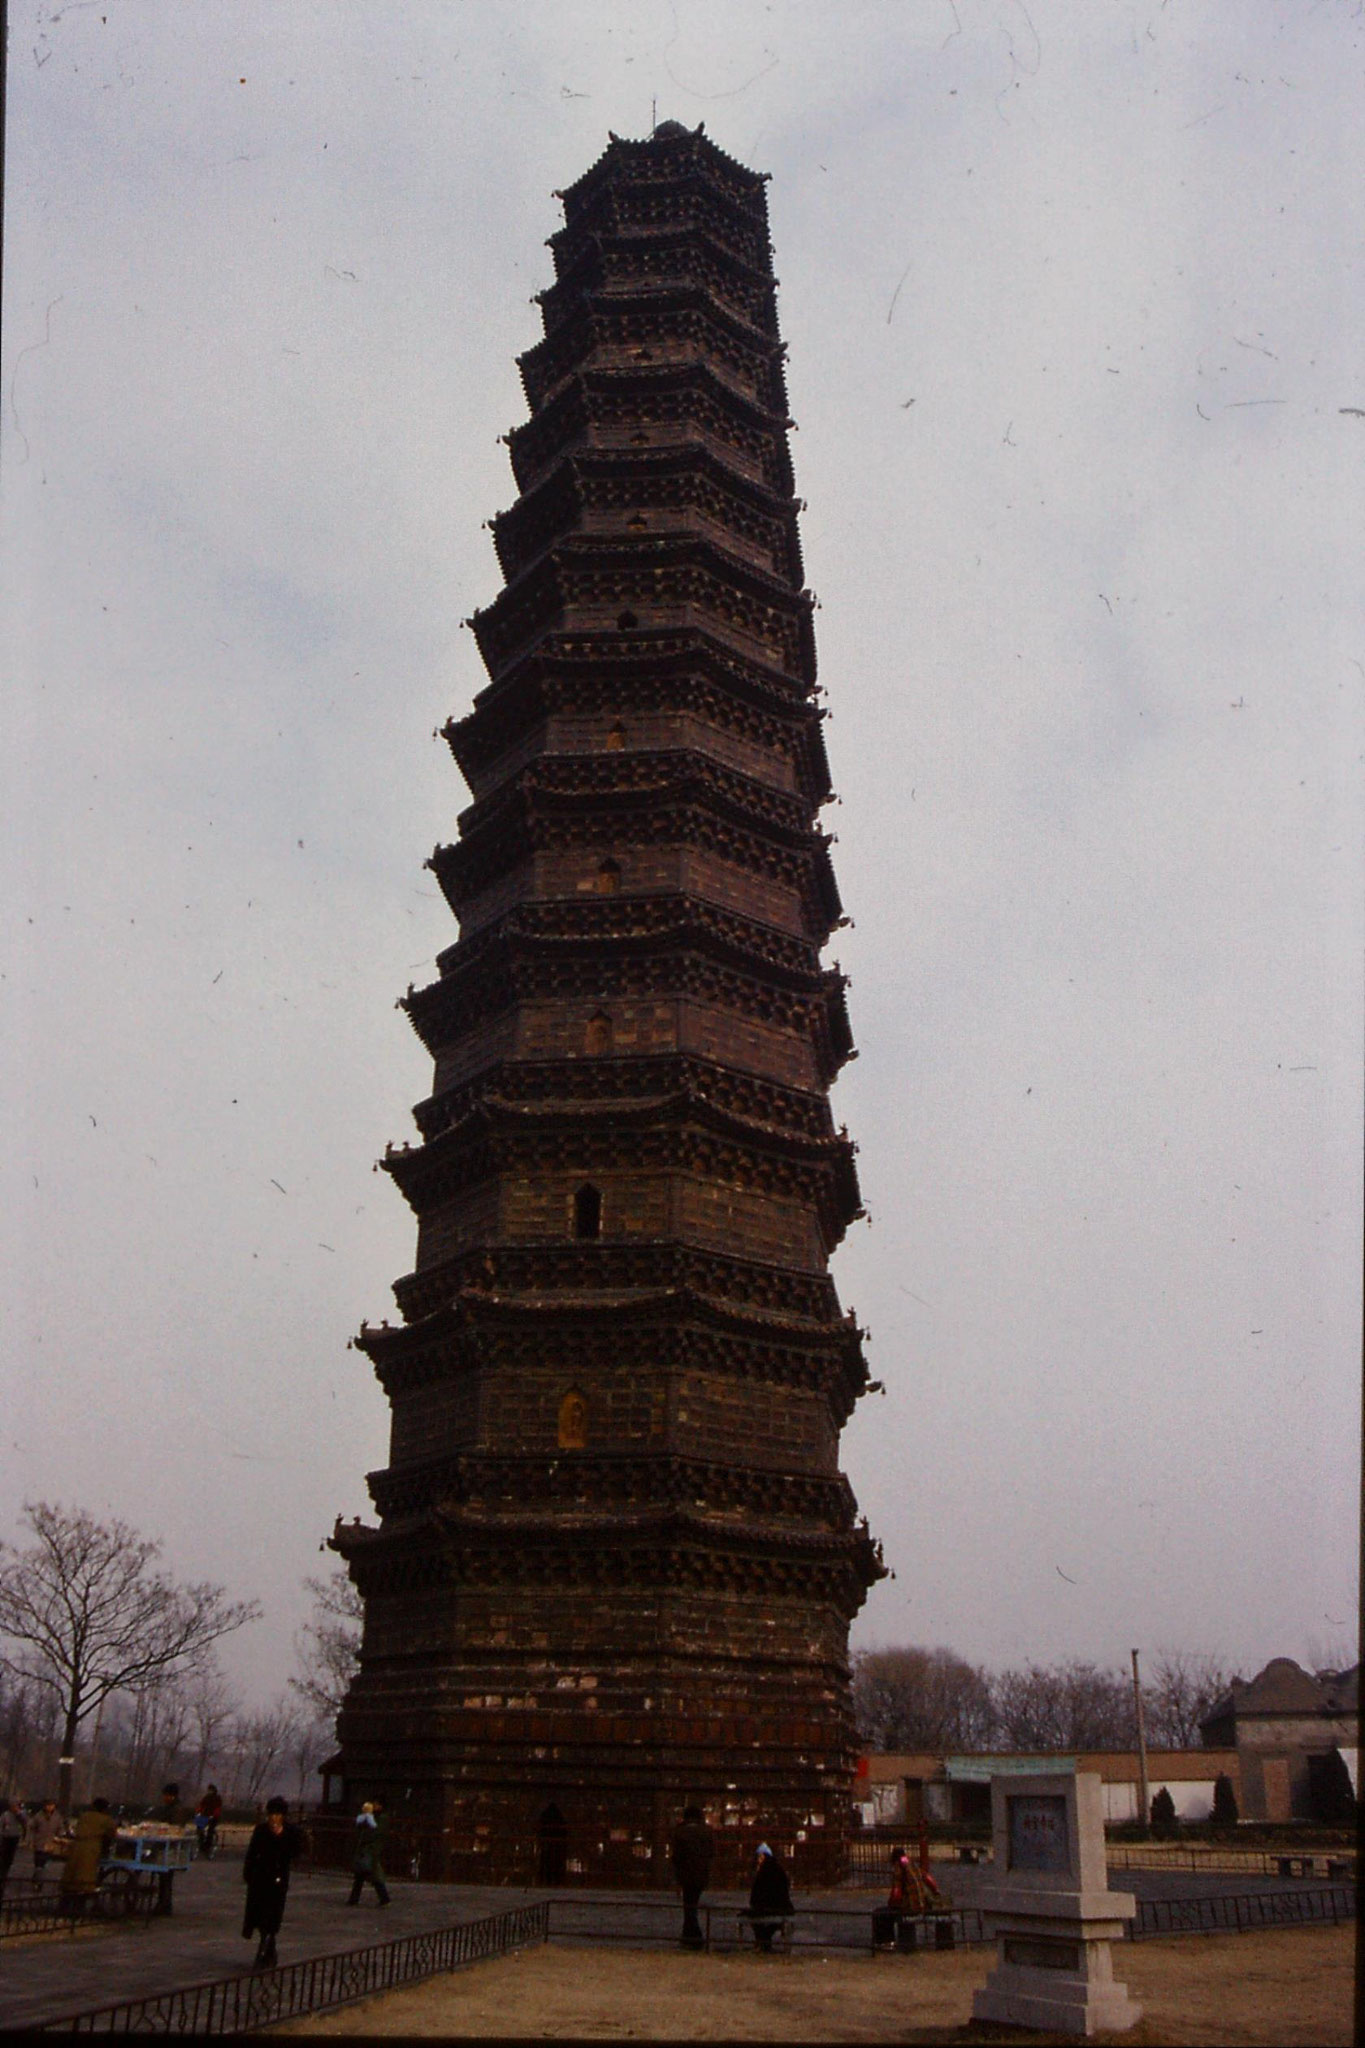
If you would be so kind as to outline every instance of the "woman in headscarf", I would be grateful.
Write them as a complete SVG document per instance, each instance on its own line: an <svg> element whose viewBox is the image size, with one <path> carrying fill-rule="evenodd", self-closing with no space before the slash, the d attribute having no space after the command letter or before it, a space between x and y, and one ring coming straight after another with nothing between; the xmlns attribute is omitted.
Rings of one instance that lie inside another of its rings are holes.
<svg viewBox="0 0 1365 2048"><path fill-rule="evenodd" d="M784 1922L795 1914L786 1868L765 1841L757 1847L755 1872L751 1887L748 1914L758 1948L771 1954L774 1938Z"/></svg>
<svg viewBox="0 0 1365 2048"><path fill-rule="evenodd" d="M259 1946L252 1968L272 1967L277 1963L276 1943L287 1896L291 1866L304 1847L302 1831L287 1820L287 1802L279 1796L267 1800L265 1820L254 1829L244 1859L243 1876L247 1891L242 1937L259 1934Z"/></svg>

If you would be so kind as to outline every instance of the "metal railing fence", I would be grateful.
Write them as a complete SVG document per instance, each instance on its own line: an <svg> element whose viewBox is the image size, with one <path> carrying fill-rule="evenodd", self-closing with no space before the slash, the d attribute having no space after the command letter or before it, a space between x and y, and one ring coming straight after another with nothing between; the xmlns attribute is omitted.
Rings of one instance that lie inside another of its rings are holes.
<svg viewBox="0 0 1365 2048"><path fill-rule="evenodd" d="M652 1898L613 1898L606 1914L601 1901L559 1894L550 1903L550 1939L577 1942L651 1947L677 1941L682 1910L675 1896L657 1895ZM870 1908L816 1904L798 1907L791 1921L791 1948L868 1950L873 1944L873 1915ZM904 1918L916 1928L918 1946L981 1942L984 1938L980 1911L972 1907ZM745 1908L737 1904L703 1904L697 1909L707 1950L725 1951L751 1943Z"/></svg>
<svg viewBox="0 0 1365 2048"><path fill-rule="evenodd" d="M549 1912L543 1901L482 1919L415 1934L367 1948L309 1959L296 1964L165 1991L40 2023L33 2031L49 2033L136 2033L222 2035L249 2032L410 1984L548 1938Z"/></svg>
<svg viewBox="0 0 1365 2048"><path fill-rule="evenodd" d="M1125 1927L1125 1939L1137 1940L1184 1933L1246 1932L1279 1927L1340 1924L1356 1917L1355 1885L1343 1885L1219 1895L1190 1899L1147 1899L1138 1901L1136 1915ZM609 1919L603 1916L601 1903L559 1895L551 1904L550 1938L581 1943L651 1946L677 1938L680 1907L663 1899L612 1900ZM795 1912L789 1944L792 1948L865 1950L874 1945L872 1910L814 1904ZM932 1914L904 1916L905 1923L914 1927L916 1948L979 1945L991 1939L982 1909L966 1906ZM711 1906L704 1903L698 1908L707 1950L725 1950L744 1945L748 1939L742 1909L734 1905Z"/></svg>
<svg viewBox="0 0 1365 2048"><path fill-rule="evenodd" d="M1218 1845L1174 1845L1164 1848L1110 1844L1106 1848L1106 1862L1110 1871L1141 1870L1240 1873L1251 1875L1283 1875L1324 1876L1346 1880L1354 1878L1356 1858L1350 1849L1303 1851L1295 1849L1240 1849Z"/></svg>
<svg viewBox="0 0 1365 2048"><path fill-rule="evenodd" d="M93 1894L63 1894L57 1881L33 1880L7 1883L0 1905L0 1940L46 1932L74 1933L94 1922L139 1922L145 1925L158 1912L159 1888L154 1877L148 1880L124 1880L104 1884Z"/></svg>
<svg viewBox="0 0 1365 2048"><path fill-rule="evenodd" d="M1335 1925L1356 1917L1356 1891L1354 1885L1342 1884L1323 1887L1215 1895L1191 1899L1146 1899L1139 1901L1136 1919L1128 1924L1128 1938L1138 1940L1156 1936L1189 1933L1248 1932L1262 1929L1299 1925Z"/></svg>

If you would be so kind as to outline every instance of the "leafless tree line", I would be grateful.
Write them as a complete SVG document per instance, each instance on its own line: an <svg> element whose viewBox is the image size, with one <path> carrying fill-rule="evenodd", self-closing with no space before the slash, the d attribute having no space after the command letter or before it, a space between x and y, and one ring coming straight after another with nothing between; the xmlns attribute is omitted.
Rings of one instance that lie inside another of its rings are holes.
<svg viewBox="0 0 1365 2048"><path fill-rule="evenodd" d="M34 1542L25 1550L0 1543L0 1797L56 1797L66 1811L97 1792L132 1811L155 1805L161 1785L175 1781L191 1804L214 1781L228 1808L254 1808L270 1792L309 1802L318 1795L317 1768L335 1746L335 1717L355 1662L359 1633L359 1603L343 1572L306 1583L315 1600L313 1619L296 1640L300 1673L266 1706L249 1707L229 1683L217 1661L215 1645L260 1613L256 1602L231 1602L221 1586L178 1584L159 1568L160 1545L120 1522L99 1523L86 1512L32 1502L24 1512Z"/></svg>
<svg viewBox="0 0 1365 2048"><path fill-rule="evenodd" d="M72 1788L77 1807L96 1792L131 1812L155 1807L163 1784L177 1782L192 1807L210 1781L216 1784L228 1808L253 1809L274 1792L309 1804L319 1796L318 1767L335 1746L334 1720L317 1714L291 1690L263 1706L246 1706L215 1664L207 1663L107 1698L76 1754ZM56 1797L59 1788L60 1722L56 1701L28 1678L0 1673L0 1797Z"/></svg>
<svg viewBox="0 0 1365 2048"><path fill-rule="evenodd" d="M1131 1675L1078 1660L1047 1666L1030 1664L994 1672L969 1662L948 1648L908 1647L861 1652L854 1659L854 1704L861 1740L877 1751L971 1752L984 1750L1058 1752L1132 1749L1136 1744L1136 1710ZM1146 1741L1155 1750L1199 1747L1199 1724L1232 1684L1232 1675L1214 1655L1158 1650L1142 1692Z"/></svg>

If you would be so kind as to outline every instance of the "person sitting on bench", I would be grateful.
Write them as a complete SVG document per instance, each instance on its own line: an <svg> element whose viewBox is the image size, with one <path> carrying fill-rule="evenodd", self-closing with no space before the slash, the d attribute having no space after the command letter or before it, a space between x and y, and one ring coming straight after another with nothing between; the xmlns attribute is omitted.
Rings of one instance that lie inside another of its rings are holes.
<svg viewBox="0 0 1365 2048"><path fill-rule="evenodd" d="M757 1946L766 1953L771 1953L774 1939L784 1922L795 1916L788 1875L784 1866L766 1842L760 1844L756 1852L756 1867L751 1889L747 1917L750 1921Z"/></svg>
<svg viewBox="0 0 1365 2048"><path fill-rule="evenodd" d="M946 1902L938 1884L927 1869L915 1869L904 1847L896 1846L891 1852L892 1881L886 1907L874 1913L873 1940L877 1946L891 1946L897 1939L901 1921L940 1910Z"/></svg>

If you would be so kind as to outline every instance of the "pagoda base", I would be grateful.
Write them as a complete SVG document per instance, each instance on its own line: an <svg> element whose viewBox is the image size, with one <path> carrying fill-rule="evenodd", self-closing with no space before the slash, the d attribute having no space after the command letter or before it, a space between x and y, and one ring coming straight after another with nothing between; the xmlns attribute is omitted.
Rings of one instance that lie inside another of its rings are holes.
<svg viewBox="0 0 1365 2048"><path fill-rule="evenodd" d="M840 1883L845 1872L852 1777L845 1736L817 1723L622 1715L481 1713L467 1711L443 1716L439 1730L342 1740L341 1769L345 1804L382 1795L394 1834L396 1871L417 1858L423 1876L461 1883L672 1886L668 1844L687 1804L702 1806L717 1843L711 1883L718 1889L748 1885L757 1843L767 1840L786 1864L797 1887L822 1888Z"/></svg>

